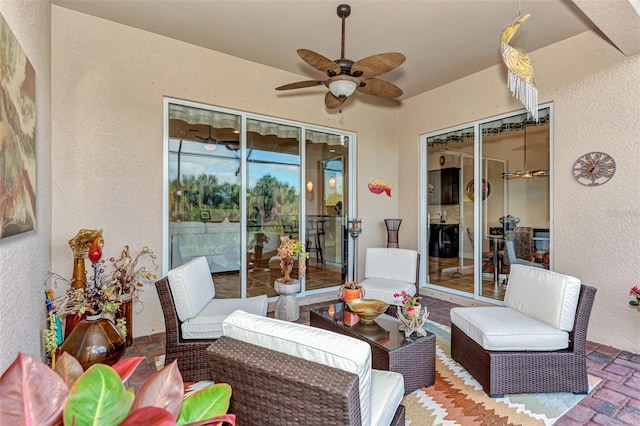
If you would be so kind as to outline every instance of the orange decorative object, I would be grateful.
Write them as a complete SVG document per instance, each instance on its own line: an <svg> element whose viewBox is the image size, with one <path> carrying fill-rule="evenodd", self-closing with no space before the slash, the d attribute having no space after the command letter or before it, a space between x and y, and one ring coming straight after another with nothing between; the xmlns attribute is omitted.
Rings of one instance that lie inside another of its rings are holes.
<svg viewBox="0 0 640 426"><path fill-rule="evenodd" d="M92 262L96 262L101 258L102 254L101 246L100 245L101 235L97 234L93 240L93 241L88 253L88 257Z"/></svg>
<svg viewBox="0 0 640 426"><path fill-rule="evenodd" d="M361 290L359 289L344 289L344 297L343 301L346 303L352 300L361 298Z"/></svg>

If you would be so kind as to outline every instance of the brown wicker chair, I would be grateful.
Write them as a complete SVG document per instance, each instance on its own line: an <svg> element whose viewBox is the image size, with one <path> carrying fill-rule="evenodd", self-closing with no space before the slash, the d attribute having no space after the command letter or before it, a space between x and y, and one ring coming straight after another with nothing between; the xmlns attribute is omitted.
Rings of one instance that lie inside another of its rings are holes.
<svg viewBox="0 0 640 426"><path fill-rule="evenodd" d="M207 349L211 371L211 376L215 382L224 382L231 385L233 392L229 412L236 414L237 425L277 425L281 426L318 425L362 425L361 421L358 376L354 374L227 337L223 336ZM405 425L405 407L400 404L390 425L397 426Z"/></svg>
<svg viewBox="0 0 640 426"><path fill-rule="evenodd" d="M588 323L596 291L593 287L581 285L580 294L573 329L569 334L569 347L563 350L553 351L525 351L521 352L503 351L487 351L452 323L451 334L451 350L452 358L461 364L481 385L488 396L497 397L506 394L560 392L587 393L589 388L587 377L586 356L586 340Z"/></svg>
<svg viewBox="0 0 640 426"><path fill-rule="evenodd" d="M165 277L156 282L156 288L160 301L165 321L166 337L166 350L165 365L176 360L184 381L190 381L210 380L210 371L207 360L206 348L216 339L206 340L183 339L180 332L180 322L175 309L174 300L169 287L169 279Z"/></svg>

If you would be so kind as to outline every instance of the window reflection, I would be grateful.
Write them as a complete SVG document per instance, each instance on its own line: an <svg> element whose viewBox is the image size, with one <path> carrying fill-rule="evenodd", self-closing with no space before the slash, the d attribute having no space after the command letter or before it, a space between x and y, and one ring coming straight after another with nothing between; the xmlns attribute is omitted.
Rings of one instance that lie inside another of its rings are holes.
<svg viewBox="0 0 640 426"><path fill-rule="evenodd" d="M205 256L216 281L216 289L221 297L237 297L240 293L240 278L237 273L240 267L240 193L241 183L239 173L240 164L239 149L239 117L231 114L214 113L210 111L170 104L169 115L169 214L170 268L174 268L196 257Z"/></svg>

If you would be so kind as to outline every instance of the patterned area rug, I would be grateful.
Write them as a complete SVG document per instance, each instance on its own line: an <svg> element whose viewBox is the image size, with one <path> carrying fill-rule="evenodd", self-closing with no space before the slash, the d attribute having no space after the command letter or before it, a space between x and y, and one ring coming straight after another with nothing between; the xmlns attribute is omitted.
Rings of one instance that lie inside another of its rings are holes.
<svg viewBox="0 0 640 426"><path fill-rule="evenodd" d="M519 394L507 395L503 398L489 398L474 378L461 366L450 358L450 328L428 320L423 327L436 335L436 383L431 387L419 389L405 396L402 403L407 409L407 425L415 426L442 425L552 425L565 413L580 401L586 395L575 395L571 393L531 394ZM599 379L589 376L590 391L599 383Z"/></svg>

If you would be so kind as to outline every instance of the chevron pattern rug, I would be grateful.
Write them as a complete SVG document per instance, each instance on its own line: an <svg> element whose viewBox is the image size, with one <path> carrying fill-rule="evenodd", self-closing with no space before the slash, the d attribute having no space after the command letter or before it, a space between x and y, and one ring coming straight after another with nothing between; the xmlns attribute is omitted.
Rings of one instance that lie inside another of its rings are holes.
<svg viewBox="0 0 640 426"><path fill-rule="evenodd" d="M506 395L502 398L489 398L474 378L459 364L450 358L450 328L428 320L423 327L436 335L436 383L431 387L419 389L405 396L402 403L407 409L407 426L446 425L552 425L565 413L578 403L586 395L575 395L571 393L529 394ZM589 375L590 392L600 380Z"/></svg>

